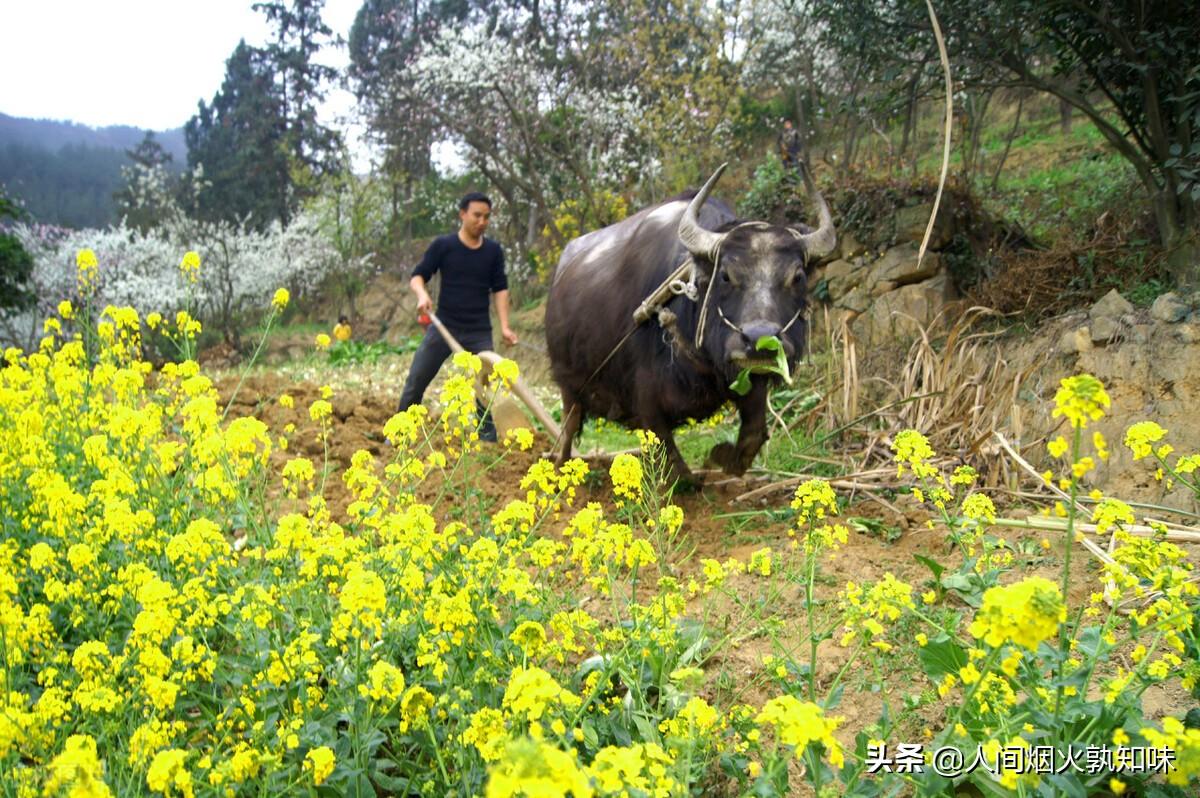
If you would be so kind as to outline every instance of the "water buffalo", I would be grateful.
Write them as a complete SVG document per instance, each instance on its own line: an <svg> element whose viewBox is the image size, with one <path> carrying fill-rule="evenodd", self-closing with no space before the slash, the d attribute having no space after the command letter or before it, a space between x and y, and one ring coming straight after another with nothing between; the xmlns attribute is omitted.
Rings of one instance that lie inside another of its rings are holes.
<svg viewBox="0 0 1200 798"><path fill-rule="evenodd" d="M777 336L791 365L803 354L805 341L806 265L831 251L837 241L829 209L805 171L804 181L820 215L818 230L739 221L727 204L707 198L725 167L721 166L695 196L686 194L643 210L621 221L568 242L557 267L546 307L545 327L553 377L561 389L564 421L556 461L561 465L587 414L654 431L664 443L676 476L687 480L691 476L673 440L673 430L690 418L703 419L731 400L738 407L741 423L736 443L720 443L711 450L708 460L732 475L744 474L767 438L766 413L770 375L754 374L749 391L742 396L730 388L741 371L763 356L754 347L760 337ZM693 290L668 296L657 316L637 325L633 313L690 257L695 265Z"/></svg>

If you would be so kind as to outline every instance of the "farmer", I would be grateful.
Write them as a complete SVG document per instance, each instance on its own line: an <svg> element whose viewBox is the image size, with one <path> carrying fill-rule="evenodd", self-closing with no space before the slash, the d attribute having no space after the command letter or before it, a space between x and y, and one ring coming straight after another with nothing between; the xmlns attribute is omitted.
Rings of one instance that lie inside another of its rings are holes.
<svg viewBox="0 0 1200 798"><path fill-rule="evenodd" d="M791 171L798 168L801 162L802 144L799 131L793 125L791 119L784 119L783 128L778 135L778 147L785 171Z"/></svg>
<svg viewBox="0 0 1200 798"><path fill-rule="evenodd" d="M488 299L490 293L499 320L501 334L506 344L515 345L519 338L508 325L509 298L503 253L499 244L483 235L489 224L492 206L490 199L482 193L472 191L459 201L460 228L456 233L442 236L434 240L413 272L409 285L416 296L418 313L427 314L433 309L433 301L427 289L427 283L437 272L442 274L437 310L439 320L466 350L475 353L493 348ZM400 412L421 402L425 391L452 350L435 326L429 326L416 353L400 398L399 407ZM490 416L481 407L480 439L496 441L496 431Z"/></svg>

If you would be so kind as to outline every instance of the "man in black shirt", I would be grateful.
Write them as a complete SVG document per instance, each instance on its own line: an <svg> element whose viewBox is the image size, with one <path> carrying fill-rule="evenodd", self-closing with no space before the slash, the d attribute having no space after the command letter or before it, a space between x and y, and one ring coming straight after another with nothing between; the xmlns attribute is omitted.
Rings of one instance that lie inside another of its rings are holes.
<svg viewBox="0 0 1200 798"><path fill-rule="evenodd" d="M417 308L420 313L429 313L434 305L426 287L427 281L440 271L441 281L437 310L439 319L464 348L473 353L493 349L488 299L491 295L500 324L502 338L510 345L518 343L518 337L508 325L509 299L503 252L498 243L483 237L491 216L491 201L485 194L474 192L463 197L459 204L460 227L457 233L442 236L434 240L413 272L410 285L417 298ZM452 351L435 326L430 326L416 353L402 392L399 407L401 411L421 402L425 391ZM495 441L496 433L491 418L481 409L480 438Z"/></svg>

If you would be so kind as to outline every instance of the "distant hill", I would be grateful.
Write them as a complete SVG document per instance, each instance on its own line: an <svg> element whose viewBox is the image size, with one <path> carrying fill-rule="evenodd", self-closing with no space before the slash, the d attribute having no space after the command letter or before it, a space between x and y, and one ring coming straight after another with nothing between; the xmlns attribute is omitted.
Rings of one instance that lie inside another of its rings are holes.
<svg viewBox="0 0 1200 798"><path fill-rule="evenodd" d="M66 145L79 145L100 149L132 149L140 143L146 131L132 126L114 126L95 128L71 122L14 117L0 112L0 145L12 142L33 146L45 150L56 151ZM155 132L156 139L178 164L186 163L186 145L182 128Z"/></svg>
<svg viewBox="0 0 1200 798"><path fill-rule="evenodd" d="M37 221L74 228L106 226L117 221L112 196L121 186L121 167L130 163L124 151L133 149L143 140L146 130L128 126L90 127L70 122L21 118L0 114L0 183L9 195L19 200ZM182 128L155 133L156 139L173 158L172 166L181 170L186 163L186 148Z"/></svg>

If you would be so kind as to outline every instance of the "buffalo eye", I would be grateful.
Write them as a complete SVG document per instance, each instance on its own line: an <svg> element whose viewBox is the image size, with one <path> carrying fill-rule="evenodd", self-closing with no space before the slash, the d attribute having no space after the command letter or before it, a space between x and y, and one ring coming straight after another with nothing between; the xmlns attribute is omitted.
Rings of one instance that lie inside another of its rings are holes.
<svg viewBox="0 0 1200 798"><path fill-rule="evenodd" d="M722 271L721 276L723 282L727 283L732 282L728 272Z"/></svg>

